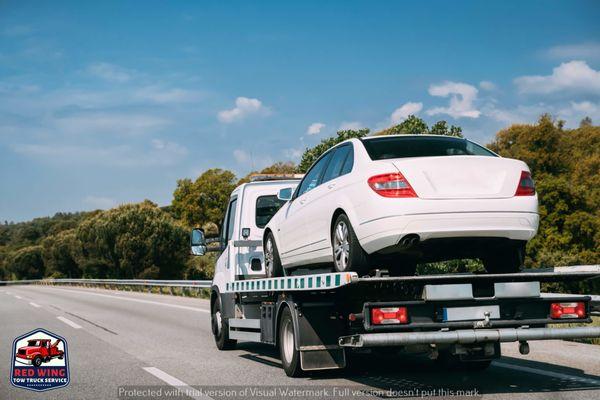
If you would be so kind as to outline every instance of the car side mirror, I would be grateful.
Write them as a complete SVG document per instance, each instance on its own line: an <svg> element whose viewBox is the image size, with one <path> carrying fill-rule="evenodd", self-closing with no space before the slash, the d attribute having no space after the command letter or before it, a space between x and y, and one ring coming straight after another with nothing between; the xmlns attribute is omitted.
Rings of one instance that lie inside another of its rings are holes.
<svg viewBox="0 0 600 400"><path fill-rule="evenodd" d="M191 253L196 256L201 256L205 255L207 251L207 247L205 234L203 229L196 228L192 230L190 237L190 241Z"/></svg>
<svg viewBox="0 0 600 400"><path fill-rule="evenodd" d="M292 188L282 188L284 189L280 189L277 195L278 200L287 201L291 200L293 193L293 192Z"/></svg>

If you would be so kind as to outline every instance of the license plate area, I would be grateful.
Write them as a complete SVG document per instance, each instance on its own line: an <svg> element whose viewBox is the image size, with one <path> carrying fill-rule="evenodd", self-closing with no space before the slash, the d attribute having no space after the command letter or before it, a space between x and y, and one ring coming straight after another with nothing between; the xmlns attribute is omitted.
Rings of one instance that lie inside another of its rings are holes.
<svg viewBox="0 0 600 400"><path fill-rule="evenodd" d="M460 307L453 307L443 308L443 322L454 321L462 321L481 320L485 319L485 314L489 312L489 319L500 319L500 310L498 305L488 305L486 306Z"/></svg>

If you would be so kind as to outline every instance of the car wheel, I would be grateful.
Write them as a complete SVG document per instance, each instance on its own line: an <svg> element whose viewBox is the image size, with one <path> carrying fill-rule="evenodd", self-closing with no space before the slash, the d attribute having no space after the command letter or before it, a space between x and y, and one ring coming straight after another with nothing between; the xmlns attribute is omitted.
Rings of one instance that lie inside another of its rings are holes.
<svg viewBox="0 0 600 400"><path fill-rule="evenodd" d="M278 251L273 234L270 231L266 239L264 252L265 258L265 273L268 278L277 277L283 276L283 270Z"/></svg>
<svg viewBox="0 0 600 400"><path fill-rule="evenodd" d="M32 361L33 366L38 367L40 367L41 366L43 361L41 357L40 356L36 356Z"/></svg>
<svg viewBox="0 0 600 400"><path fill-rule="evenodd" d="M295 333L291 311L290 311L289 307L285 307L282 312L279 324L279 345L281 361L286 375L292 377L298 377L303 373L300 365L300 355L295 345Z"/></svg>
<svg viewBox="0 0 600 400"><path fill-rule="evenodd" d="M227 350L234 349L236 345L237 341L229 339L229 329L228 324L226 318L222 317L220 299L217 298L213 304L211 315L211 326L216 345L219 350Z"/></svg>
<svg viewBox="0 0 600 400"><path fill-rule="evenodd" d="M525 254L525 244L518 244L505 247L497 251L495 251L482 259L485 268L488 273L496 274L509 273L515 273L521 270L524 262Z"/></svg>
<svg viewBox="0 0 600 400"><path fill-rule="evenodd" d="M340 214L337 218L334 224L332 234L332 241L334 264L336 272L346 272L353 271L360 274L368 271L368 258L367 254L362 248L349 221L348 217L344 214Z"/></svg>

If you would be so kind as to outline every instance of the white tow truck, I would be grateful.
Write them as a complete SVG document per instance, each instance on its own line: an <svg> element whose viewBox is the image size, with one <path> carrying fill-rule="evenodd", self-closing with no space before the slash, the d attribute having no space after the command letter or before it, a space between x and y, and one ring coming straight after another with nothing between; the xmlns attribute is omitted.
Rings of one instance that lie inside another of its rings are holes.
<svg viewBox="0 0 600 400"><path fill-rule="evenodd" d="M500 357L500 342L518 342L521 354L529 353L528 341L600 337L600 327L548 327L549 324L590 323L592 314L600 311L600 304L589 295L551 295L540 292L541 283L600 278L600 266L564 267L534 270L505 274L455 274L389 277L384 270L376 270L369 276L358 276L355 272L341 273L298 274L274 278L267 278L263 253L263 228L289 195L285 191L293 190L299 182L300 176L265 176L235 188L231 195L219 238L207 239L202 229L193 229L191 236L192 254L203 255L208 251L219 251L210 298L212 331L219 350L233 349L238 341L252 341L278 346L284 370L288 376L299 376L305 371L341 368L348 366L351 351L383 347L391 350L422 351L453 365L473 369L485 369L494 358Z"/></svg>

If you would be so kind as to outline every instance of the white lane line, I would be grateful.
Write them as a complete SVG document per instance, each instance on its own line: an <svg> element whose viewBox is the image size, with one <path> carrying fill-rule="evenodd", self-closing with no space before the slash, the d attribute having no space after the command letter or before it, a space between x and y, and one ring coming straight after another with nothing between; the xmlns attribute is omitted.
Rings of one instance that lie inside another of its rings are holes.
<svg viewBox="0 0 600 400"><path fill-rule="evenodd" d="M41 306L33 302L28 303L32 306L36 308L40 308Z"/></svg>
<svg viewBox="0 0 600 400"><path fill-rule="evenodd" d="M66 318L61 316L57 316L57 319L61 320L61 321L75 329L81 329L82 327L74 322Z"/></svg>
<svg viewBox="0 0 600 400"><path fill-rule="evenodd" d="M517 365L501 362L494 361L492 365L513 370L541 375L560 379L562 380L577 381L597 386L600 385L600 380L592 379L578 376L555 372L543 370L535 368Z"/></svg>
<svg viewBox="0 0 600 400"><path fill-rule="evenodd" d="M171 386L180 389L181 392L187 396L196 399L211 399L211 397L203 395L201 392L189 386L189 385L157 368L153 367L144 367L143 369L154 376Z"/></svg>
<svg viewBox="0 0 600 400"><path fill-rule="evenodd" d="M24 299L20 296L16 295L14 297L18 299Z"/></svg>
<svg viewBox="0 0 600 400"><path fill-rule="evenodd" d="M147 304L159 305L162 306L175 308L188 310L197 312L201 312L210 313L210 310L200 308L159 302L155 301L131 298L123 296L118 296L96 293L89 291L66 289L52 288L52 290L59 290L69 292L83 293L87 295L91 295L103 297L108 298L113 298L119 300L129 301Z"/></svg>

